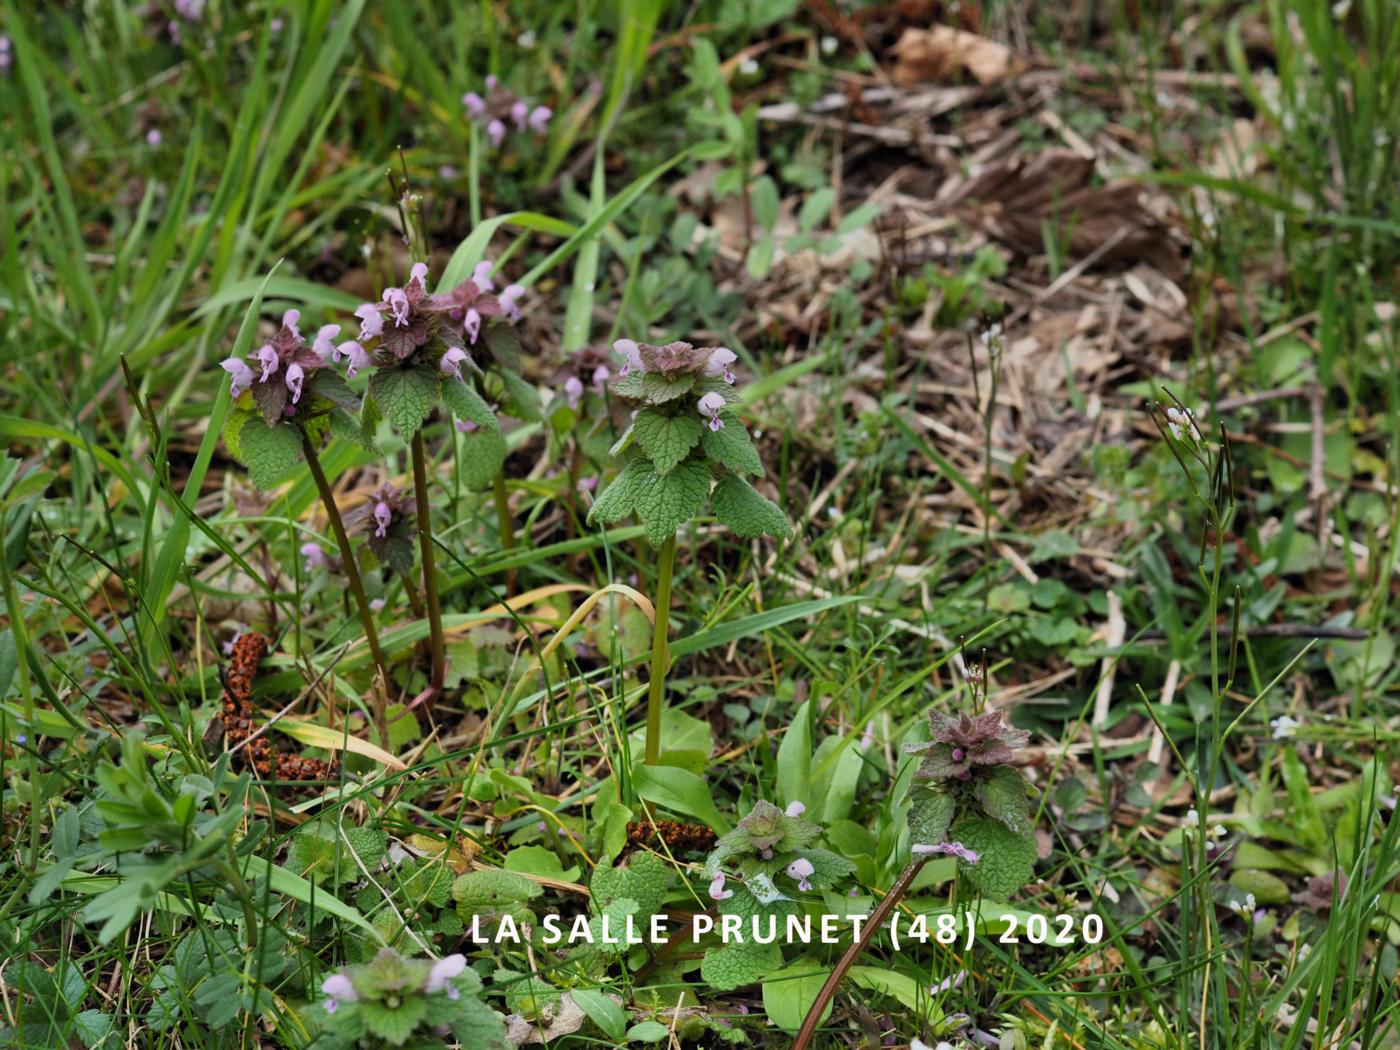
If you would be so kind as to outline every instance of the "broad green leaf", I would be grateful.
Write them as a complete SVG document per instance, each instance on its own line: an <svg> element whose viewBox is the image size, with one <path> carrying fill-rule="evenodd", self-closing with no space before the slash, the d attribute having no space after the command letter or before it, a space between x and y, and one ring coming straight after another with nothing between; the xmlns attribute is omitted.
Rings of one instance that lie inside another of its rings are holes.
<svg viewBox="0 0 1400 1050"><path fill-rule="evenodd" d="M657 474L665 475L681 462L700 439L704 429L697 415L686 413L670 416L653 409L644 409L637 416L633 424L636 439L651 460Z"/></svg>
<svg viewBox="0 0 1400 1050"><path fill-rule="evenodd" d="M694 773L675 767L660 765L639 765L633 771L634 787L641 798L674 812L698 818L720 834L730 831L730 825L714 805L710 788L706 781Z"/></svg>
<svg viewBox="0 0 1400 1050"><path fill-rule="evenodd" d="M619 1004L610 996L596 989L576 988L570 992L573 999L608 1038L616 1042L622 1040L627 1028L627 1014Z"/></svg>
<svg viewBox="0 0 1400 1050"><path fill-rule="evenodd" d="M641 384L642 398L651 405L660 404L681 397L690 391L694 384L694 377L688 374L683 374L671 378L659 373L646 373L641 376Z"/></svg>
<svg viewBox="0 0 1400 1050"><path fill-rule="evenodd" d="M1026 782L1021 773L1011 766L999 766L989 775L978 777L974 783L974 793L984 812L989 816L1005 824L1013 833L1025 837L1032 833L1032 822L1029 797Z"/></svg>
<svg viewBox="0 0 1400 1050"><path fill-rule="evenodd" d="M786 538L792 535L791 526L780 508L757 492L748 482L736 475L730 474L721 480L714 492L711 501L715 516L739 536L749 538L765 535Z"/></svg>
<svg viewBox="0 0 1400 1050"><path fill-rule="evenodd" d="M370 378L368 390L378 410L400 436L409 438L418 431L438 400L440 381L437 372L430 367L420 366L411 368L379 368Z"/></svg>
<svg viewBox="0 0 1400 1050"><path fill-rule="evenodd" d="M452 380L443 382L441 390L445 403L454 416L461 420L468 421L488 431L499 432L500 426L498 419L488 404L469 383Z"/></svg>
<svg viewBox="0 0 1400 1050"><path fill-rule="evenodd" d="M793 715L779 746L776 766L779 800L786 804L796 801L807 802L810 796L810 769L813 749L810 722L809 701L804 701Z"/></svg>
<svg viewBox="0 0 1400 1050"><path fill-rule="evenodd" d="M636 459L626 465L616 478L599 494L588 514L589 523L597 522L611 524L633 512L644 480L655 476L644 460Z"/></svg>
<svg viewBox="0 0 1400 1050"><path fill-rule="evenodd" d="M1005 901L1033 878L1036 853L1034 841L1017 835L999 821L981 817L969 817L958 820L949 831L949 840L959 842L978 853L978 861L972 864L959 860L958 867L982 895L997 901Z"/></svg>
<svg viewBox="0 0 1400 1050"><path fill-rule="evenodd" d="M504 386L505 407L508 413L518 419L537 422L543 418L543 409L538 389L515 372L505 369L501 369L497 372Z"/></svg>
<svg viewBox="0 0 1400 1050"><path fill-rule="evenodd" d="M814 1004L827 975L827 968L811 957L801 959L772 974L763 983L763 1000L766 1013L774 1024L790 1032L798 1029ZM832 1006L829 1001L822 1015L823 1020L828 1016Z"/></svg>
<svg viewBox="0 0 1400 1050"><path fill-rule="evenodd" d="M710 492L710 473L704 465L692 460L679 465L664 476L657 476L653 471L650 478L644 479L635 499L636 510L644 525L651 543L658 547L674 534L679 527L701 511Z"/></svg>
<svg viewBox="0 0 1400 1050"><path fill-rule="evenodd" d="M261 417L255 416L246 421L239 434L238 445L251 480L259 489L270 489L285 478L302 460L302 445L300 436L293 425L285 424L270 427L265 424Z"/></svg>
<svg viewBox="0 0 1400 1050"><path fill-rule="evenodd" d="M735 472L760 476L764 475L764 468L756 448L742 424L729 413L723 413L724 425L717 430L705 430L703 437L703 449L708 457Z"/></svg>
<svg viewBox="0 0 1400 1050"><path fill-rule="evenodd" d="M735 941L708 949L702 961L701 976L705 984L717 990L726 991L758 983L782 963L782 954L776 945L763 945L747 940L742 942Z"/></svg>
<svg viewBox="0 0 1400 1050"><path fill-rule="evenodd" d="M483 490L491 485L503 466L508 450L505 440L499 433L483 429L479 429L462 436L461 453L459 462L463 483L473 491Z"/></svg>

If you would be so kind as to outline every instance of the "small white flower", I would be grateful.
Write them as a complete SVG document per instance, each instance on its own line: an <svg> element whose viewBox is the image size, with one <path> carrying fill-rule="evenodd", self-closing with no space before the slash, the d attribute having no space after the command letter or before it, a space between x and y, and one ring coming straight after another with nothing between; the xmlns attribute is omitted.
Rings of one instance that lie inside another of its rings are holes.
<svg viewBox="0 0 1400 1050"><path fill-rule="evenodd" d="M788 804L785 810L786 815L790 817L799 817L804 813L806 808L804 803L799 800L794 800Z"/></svg>
<svg viewBox="0 0 1400 1050"><path fill-rule="evenodd" d="M738 71L742 77L754 77L759 71L759 63L751 57L746 56L739 64Z"/></svg>
<svg viewBox="0 0 1400 1050"><path fill-rule="evenodd" d="M821 53L826 56L830 56L836 53L839 46L837 38L831 35L827 35L822 37L820 44Z"/></svg>
<svg viewBox="0 0 1400 1050"><path fill-rule="evenodd" d="M1273 719L1270 723L1273 730L1273 740L1279 740L1290 739L1294 737L1297 729L1302 723L1286 715Z"/></svg>
<svg viewBox="0 0 1400 1050"><path fill-rule="evenodd" d="M536 45L537 39L535 32L532 30L527 30L518 35L517 42L520 47L527 50L532 49Z"/></svg>

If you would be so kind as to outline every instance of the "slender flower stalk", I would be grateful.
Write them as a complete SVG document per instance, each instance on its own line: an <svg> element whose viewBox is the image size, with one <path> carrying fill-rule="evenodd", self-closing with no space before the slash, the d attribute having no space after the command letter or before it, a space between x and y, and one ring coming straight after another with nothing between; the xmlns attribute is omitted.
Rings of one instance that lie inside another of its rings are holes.
<svg viewBox="0 0 1400 1050"><path fill-rule="evenodd" d="M499 471L493 481L494 504L497 516L500 544L504 551L512 551L515 547L515 537L504 472ZM506 579L507 598L513 595L515 588L515 571L509 568Z"/></svg>
<svg viewBox="0 0 1400 1050"><path fill-rule="evenodd" d="M677 537L673 534L661 546L658 567L655 617L648 697L645 751L645 763L651 765L659 764L661 748L661 720L667 660L669 613L671 598L671 586Z"/></svg>
<svg viewBox="0 0 1400 1050"><path fill-rule="evenodd" d="M426 453L421 429L415 432L411 442L417 515L417 525L424 582L424 594L429 623L431 660L431 686L435 695L442 690L445 680L445 649L431 532L430 510L427 483Z"/></svg>
<svg viewBox="0 0 1400 1050"><path fill-rule="evenodd" d="M389 681L386 663L380 645L373 613L369 605L350 542L330 485L322 468L313 442L305 431L301 430L304 455L321 499L341 553L341 558L351 592L356 604L374 664L382 684L374 693L373 710L381 741L387 741L387 720L385 705Z"/></svg>

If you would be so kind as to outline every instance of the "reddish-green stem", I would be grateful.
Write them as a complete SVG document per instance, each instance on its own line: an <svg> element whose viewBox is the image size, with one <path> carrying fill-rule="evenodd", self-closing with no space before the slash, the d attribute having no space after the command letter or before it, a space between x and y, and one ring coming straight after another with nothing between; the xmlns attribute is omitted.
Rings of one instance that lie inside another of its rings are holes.
<svg viewBox="0 0 1400 1050"><path fill-rule="evenodd" d="M806 1050L818 1027L826 1007L835 994L844 976L877 932L884 924L890 913L905 893L925 861L917 858L906 867L864 925L860 936L844 953L820 990L804 1020L791 1050Z"/></svg>
<svg viewBox="0 0 1400 1050"><path fill-rule="evenodd" d="M418 531L424 586L424 598L429 621L431 664L431 686L435 695L443 688L445 677L445 650L431 533L430 505L428 500L426 454L421 429L414 434L411 443Z"/></svg>
<svg viewBox="0 0 1400 1050"><path fill-rule="evenodd" d="M380 688L375 690L373 703L376 725L381 734L381 740L387 740L383 697L387 696L389 681L386 663L381 649L373 614L368 602L352 548L329 482L320 464L315 445L305 431L301 431L305 459L317 488L338 546L350 590L356 604L374 664L382 683Z"/></svg>

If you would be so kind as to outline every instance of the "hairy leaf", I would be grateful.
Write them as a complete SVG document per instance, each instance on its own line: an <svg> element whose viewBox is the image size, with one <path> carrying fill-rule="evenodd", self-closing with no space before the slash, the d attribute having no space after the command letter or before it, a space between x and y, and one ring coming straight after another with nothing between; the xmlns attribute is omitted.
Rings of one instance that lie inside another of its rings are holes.
<svg viewBox="0 0 1400 1050"><path fill-rule="evenodd" d="M675 533L680 526L700 512L709 494L710 476L708 469L701 463L689 461L679 465L664 476L658 476L654 470L649 470L650 476L642 479L636 497L636 510L644 525L650 542L655 546L659 546Z"/></svg>
<svg viewBox="0 0 1400 1050"><path fill-rule="evenodd" d="M268 427L261 418L247 419L239 435L238 445L251 480L259 489L269 489L285 478L301 461L302 449L300 435L292 424L280 424Z"/></svg>
<svg viewBox="0 0 1400 1050"><path fill-rule="evenodd" d="M437 400L440 386L438 373L430 367L384 368L376 370L370 379L368 390L378 409L399 435L408 438L416 433L431 412Z"/></svg>
<svg viewBox="0 0 1400 1050"><path fill-rule="evenodd" d="M690 451L701 438L703 427L698 417L692 414L667 416L655 410L645 409L638 414L633 425L636 439L651 460L657 474L665 475L686 458Z"/></svg>
<svg viewBox="0 0 1400 1050"><path fill-rule="evenodd" d="M757 450L742 424L729 413L723 413L724 426L717 430L706 430L703 436L703 450L711 459L736 472L760 476L764 475L764 469Z"/></svg>
<svg viewBox="0 0 1400 1050"><path fill-rule="evenodd" d="M747 538L765 535L786 538L792 535L791 527L781 509L761 495L747 481L732 473L723 478L715 490L711 502L716 517L738 535Z"/></svg>

